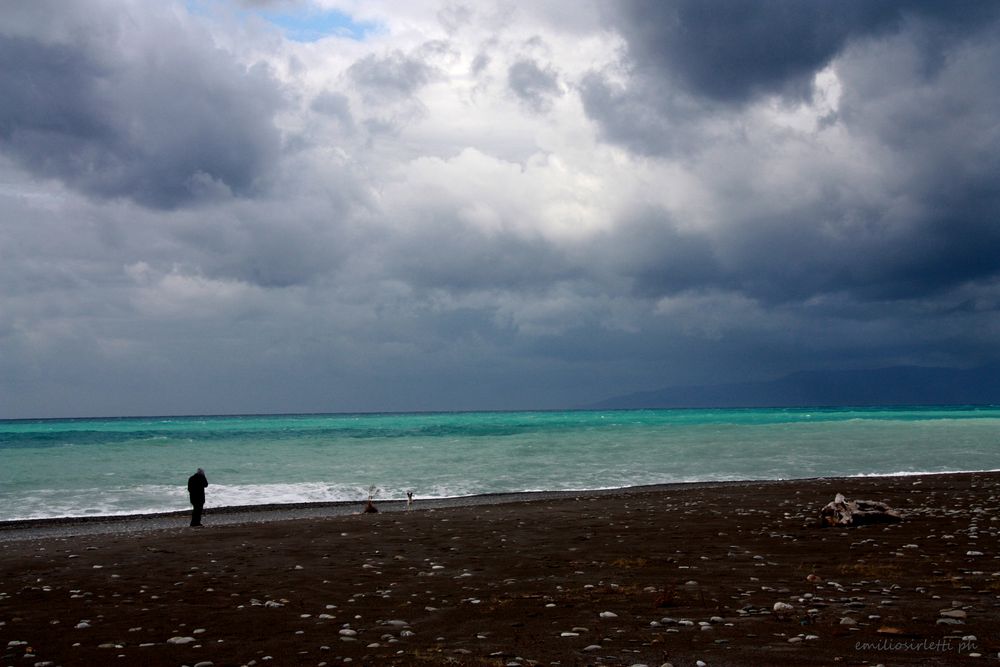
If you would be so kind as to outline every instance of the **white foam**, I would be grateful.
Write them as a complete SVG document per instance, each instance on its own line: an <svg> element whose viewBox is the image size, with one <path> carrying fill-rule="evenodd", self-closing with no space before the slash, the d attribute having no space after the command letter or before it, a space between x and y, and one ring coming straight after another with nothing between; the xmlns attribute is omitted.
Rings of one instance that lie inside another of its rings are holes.
<svg viewBox="0 0 1000 667"><path fill-rule="evenodd" d="M875 472L873 473L858 473L846 476L856 478L879 477L902 477L932 475L963 474L982 472L1000 472L1000 469L972 470L963 470L958 469L954 470L918 471Z"/></svg>

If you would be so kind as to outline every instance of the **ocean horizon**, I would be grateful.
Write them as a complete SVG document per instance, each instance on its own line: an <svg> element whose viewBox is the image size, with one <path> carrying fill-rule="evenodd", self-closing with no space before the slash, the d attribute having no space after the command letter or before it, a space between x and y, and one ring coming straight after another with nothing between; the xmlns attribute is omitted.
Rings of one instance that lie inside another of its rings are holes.
<svg viewBox="0 0 1000 667"><path fill-rule="evenodd" d="M407 490L423 499L537 491L577 491L687 482L766 480L983 471L1000 469L1000 406L897 406L877 408L869 407L511 411L161 416L0 420L0 446L4 463L0 476L0 521L8 520L154 513L188 509L185 481L199 466L205 469L210 483L206 507L364 500L374 486L377 500L405 499Z"/></svg>

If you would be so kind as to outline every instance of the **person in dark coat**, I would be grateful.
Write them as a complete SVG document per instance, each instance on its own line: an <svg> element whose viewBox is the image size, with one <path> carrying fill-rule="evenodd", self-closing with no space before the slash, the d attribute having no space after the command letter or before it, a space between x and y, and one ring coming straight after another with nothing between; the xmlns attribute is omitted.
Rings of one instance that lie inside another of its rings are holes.
<svg viewBox="0 0 1000 667"><path fill-rule="evenodd" d="M197 472L188 479L187 487L193 509L190 526L194 527L198 527L202 526L201 519L203 509L205 502L205 489L208 485L206 476L202 468L198 468Z"/></svg>

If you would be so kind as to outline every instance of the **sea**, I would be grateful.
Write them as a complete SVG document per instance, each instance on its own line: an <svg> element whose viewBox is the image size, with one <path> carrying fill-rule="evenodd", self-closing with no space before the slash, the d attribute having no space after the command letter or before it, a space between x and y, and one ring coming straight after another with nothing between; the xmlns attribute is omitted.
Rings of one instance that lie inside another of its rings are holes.
<svg viewBox="0 0 1000 667"><path fill-rule="evenodd" d="M186 479L201 466L209 479L206 507L339 501L404 499L409 490L416 499L449 498L509 492L605 489L668 483L734 480L770 480L841 476L903 475L1000 469L1000 407L943 407L637 410L215 416L78 419L0 420L0 520L139 514L188 509Z"/></svg>

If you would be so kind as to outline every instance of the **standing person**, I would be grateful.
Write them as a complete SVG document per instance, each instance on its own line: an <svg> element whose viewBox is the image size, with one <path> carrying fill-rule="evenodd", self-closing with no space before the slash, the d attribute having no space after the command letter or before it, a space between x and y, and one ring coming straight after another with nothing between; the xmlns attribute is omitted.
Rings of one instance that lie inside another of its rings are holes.
<svg viewBox="0 0 1000 667"><path fill-rule="evenodd" d="M202 468L198 468L196 473L189 478L187 485L191 503L193 507L191 522L192 527L202 527L201 518L203 509L205 502L205 489L208 485L207 479Z"/></svg>

